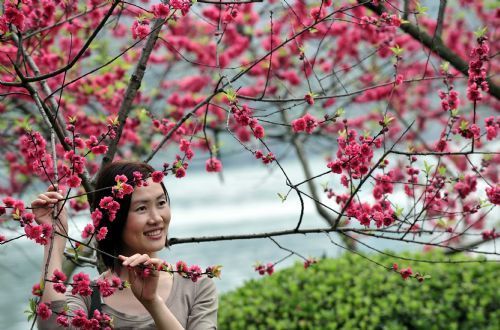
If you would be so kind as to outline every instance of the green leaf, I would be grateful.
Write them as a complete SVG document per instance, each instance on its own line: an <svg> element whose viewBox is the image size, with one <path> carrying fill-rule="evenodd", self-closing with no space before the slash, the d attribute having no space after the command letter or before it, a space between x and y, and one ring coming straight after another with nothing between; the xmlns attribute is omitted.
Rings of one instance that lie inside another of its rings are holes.
<svg viewBox="0 0 500 330"><path fill-rule="evenodd" d="M35 317L36 313L36 302L35 298L30 298L29 301L29 309L25 310L24 313L28 314L28 319L27 317L28 322L32 320Z"/></svg>
<svg viewBox="0 0 500 330"><path fill-rule="evenodd" d="M394 117L390 117L386 115L385 117L384 115L383 122L384 122L384 126L389 126L389 125L394 119Z"/></svg>
<svg viewBox="0 0 500 330"><path fill-rule="evenodd" d="M441 218L437 221L438 226L443 227L441 228L446 228L448 225L447 221L445 219Z"/></svg>
<svg viewBox="0 0 500 330"><path fill-rule="evenodd" d="M395 215L398 219L402 214L404 209L403 208L398 206L397 204L396 206Z"/></svg>
<svg viewBox="0 0 500 330"><path fill-rule="evenodd" d="M142 108L138 110L138 119L142 122L144 122L148 120L149 118L148 111L144 108Z"/></svg>
<svg viewBox="0 0 500 330"><path fill-rule="evenodd" d="M447 170L446 171L446 167L442 166L441 165L438 169L438 173L442 176L444 176L445 175Z"/></svg>
<svg viewBox="0 0 500 330"><path fill-rule="evenodd" d="M336 113L335 114L336 117L339 117L344 116L345 112L344 108L340 107L342 108L337 109Z"/></svg>
<svg viewBox="0 0 500 330"><path fill-rule="evenodd" d="M432 165L428 164L424 159L424 173L425 171L426 175L430 175L429 174L431 170L434 165Z"/></svg>
<svg viewBox="0 0 500 330"><path fill-rule="evenodd" d="M285 202L285 201L287 197L287 196L284 195L278 192L277 194L281 200L282 203Z"/></svg>
<svg viewBox="0 0 500 330"><path fill-rule="evenodd" d="M416 5L416 14L418 15L422 14L426 14L428 10L428 7L422 6L421 5L419 1Z"/></svg>
<svg viewBox="0 0 500 330"><path fill-rule="evenodd" d="M395 56L398 56L402 54L404 50L405 49L400 48L399 45L394 46L396 47L390 47L389 49L393 52Z"/></svg>
<svg viewBox="0 0 500 330"><path fill-rule="evenodd" d="M237 97L237 95L236 91L232 88L228 88L224 93L225 93L227 97L229 102L235 102Z"/></svg>
<svg viewBox="0 0 500 330"><path fill-rule="evenodd" d="M486 34L487 30L487 27L483 27L481 28L477 29L479 30L474 31L474 33L477 39L478 38L482 37Z"/></svg>
<svg viewBox="0 0 500 330"><path fill-rule="evenodd" d="M462 120L460 124L460 130L464 131L468 129L468 122L464 120Z"/></svg>
<svg viewBox="0 0 500 330"><path fill-rule="evenodd" d="M444 72L448 72L449 68L449 62L445 61L441 64L440 68L441 66L441 68Z"/></svg>
<svg viewBox="0 0 500 330"><path fill-rule="evenodd" d="M451 116L454 117L458 117L459 110L457 109L452 109L451 112Z"/></svg>

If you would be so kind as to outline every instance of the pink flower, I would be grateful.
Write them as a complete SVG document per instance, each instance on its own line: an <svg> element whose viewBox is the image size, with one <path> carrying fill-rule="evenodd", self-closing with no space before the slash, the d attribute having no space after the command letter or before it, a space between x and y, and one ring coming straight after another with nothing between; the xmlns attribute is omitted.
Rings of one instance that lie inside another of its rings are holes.
<svg viewBox="0 0 500 330"><path fill-rule="evenodd" d="M337 160L333 162L329 162L327 165L328 169L329 167L333 173L341 174L342 172L341 162L338 160Z"/></svg>
<svg viewBox="0 0 500 330"><path fill-rule="evenodd" d="M73 317L71 323L73 326L78 328L86 326L88 321L87 318L87 314L84 310L80 309L77 310L73 312Z"/></svg>
<svg viewBox="0 0 500 330"><path fill-rule="evenodd" d="M140 38L140 39L144 38L149 34L151 30L150 31L149 21L147 20L144 20L140 21L134 21L134 22L131 28L133 39L135 39Z"/></svg>
<svg viewBox="0 0 500 330"><path fill-rule="evenodd" d="M90 237L94 234L95 230L94 226L90 223L86 225L81 234L82 238L86 239Z"/></svg>
<svg viewBox="0 0 500 330"><path fill-rule="evenodd" d="M96 236L97 240L97 241L101 241L101 240L105 239L106 236L108 232L108 228L106 227L101 227L98 232Z"/></svg>
<svg viewBox="0 0 500 330"><path fill-rule="evenodd" d="M305 129L306 133L311 134L313 131L318 125L318 120L313 116L308 113L307 114L303 116L303 118L305 121L306 125Z"/></svg>
<svg viewBox="0 0 500 330"><path fill-rule="evenodd" d="M496 228L494 228L490 230L485 230L482 232L482 236L484 240L495 239L499 237L500 237L500 233L496 233Z"/></svg>
<svg viewBox="0 0 500 330"><path fill-rule="evenodd" d="M472 124L469 129L473 135L476 139L480 137L480 129L476 124Z"/></svg>
<svg viewBox="0 0 500 330"><path fill-rule="evenodd" d="M80 272L80 273L74 275L73 278L73 286L72 291L71 291L73 295L79 294L83 296L90 296L92 292L92 290L90 287L90 280L88 275L84 273Z"/></svg>
<svg viewBox="0 0 500 330"><path fill-rule="evenodd" d="M156 4L152 6L152 10L155 17L156 18L166 18L169 14L170 10L168 6L168 5L161 3L160 4Z"/></svg>
<svg viewBox="0 0 500 330"><path fill-rule="evenodd" d="M66 281L67 277L63 272L57 269L55 269L53 273L52 281L62 281L62 282Z"/></svg>
<svg viewBox="0 0 500 330"><path fill-rule="evenodd" d="M25 17L22 12L15 7L13 6L6 6L5 12L4 15L6 22L10 23L16 26L19 30L23 30L24 29L24 25Z"/></svg>
<svg viewBox="0 0 500 330"><path fill-rule="evenodd" d="M266 273L266 269L265 265L259 264L257 264L254 269L261 275L264 275Z"/></svg>
<svg viewBox="0 0 500 330"><path fill-rule="evenodd" d="M403 81L404 80L403 75L400 74L396 76L395 83L397 85L401 85Z"/></svg>
<svg viewBox="0 0 500 330"><path fill-rule="evenodd" d="M500 205L500 185L498 185L494 187L490 187L486 188L486 193L488 198L491 203L496 205Z"/></svg>
<svg viewBox="0 0 500 330"><path fill-rule="evenodd" d="M142 180L143 182L142 174L140 172L136 171L133 172L134 182L137 187L143 186L142 185Z"/></svg>
<svg viewBox="0 0 500 330"><path fill-rule="evenodd" d="M292 128L295 133L300 132L305 130L306 124L305 120L303 118L300 118L293 120L291 123Z"/></svg>
<svg viewBox="0 0 500 330"><path fill-rule="evenodd" d="M128 178L124 175L116 175L115 178L115 182L120 183L124 183L128 181Z"/></svg>
<svg viewBox="0 0 500 330"><path fill-rule="evenodd" d="M98 227L102 218L103 215L99 208L96 208L91 214L91 218L93 221L93 223L94 227Z"/></svg>
<svg viewBox="0 0 500 330"><path fill-rule="evenodd" d="M497 131L496 127L491 126L487 126L489 127L486 127L487 139L489 141L494 140L497 136Z"/></svg>
<svg viewBox="0 0 500 330"><path fill-rule="evenodd" d="M189 269L187 265L184 261L178 261L176 264L176 270L179 274L180 275L184 277L187 277L187 273Z"/></svg>
<svg viewBox="0 0 500 330"><path fill-rule="evenodd" d="M62 314L58 316L56 320L57 324L65 328L69 327L69 320L67 316L63 314Z"/></svg>
<svg viewBox="0 0 500 330"><path fill-rule="evenodd" d="M2 201L6 207L13 207L16 201L15 199L9 196L7 197L5 197Z"/></svg>
<svg viewBox="0 0 500 330"><path fill-rule="evenodd" d="M213 157L211 158L209 158L206 162L206 171L209 172L219 172L222 170L222 166L221 161Z"/></svg>
<svg viewBox="0 0 500 330"><path fill-rule="evenodd" d="M180 167L175 170L175 174L176 178L181 178L185 176L186 174L186 172L184 168L182 167Z"/></svg>
<svg viewBox="0 0 500 330"><path fill-rule="evenodd" d="M108 148L106 145L98 145L100 146L95 146L91 148L91 152L94 154L103 154L107 152Z"/></svg>
<svg viewBox="0 0 500 330"><path fill-rule="evenodd" d="M164 177L164 173L161 171L154 171L151 175L153 182L158 183L162 182L162 181Z"/></svg>
<svg viewBox="0 0 500 330"><path fill-rule="evenodd" d="M264 128L260 125L255 125L255 127L253 129L253 133L255 137L255 138L260 139L264 138L265 133Z"/></svg>
<svg viewBox="0 0 500 330"><path fill-rule="evenodd" d="M43 320L47 320L51 315L52 314L52 310L44 303L39 303L36 310L37 315Z"/></svg>
<svg viewBox="0 0 500 330"><path fill-rule="evenodd" d="M197 281L202 275L202 269L197 265L193 265L189 268L190 276L190 277L193 282L197 282Z"/></svg>
<svg viewBox="0 0 500 330"><path fill-rule="evenodd" d="M130 185L125 183L119 182L118 183L118 184L112 188L112 190L114 194L115 197L121 199L126 195L132 194L134 190L134 188Z"/></svg>
<svg viewBox="0 0 500 330"><path fill-rule="evenodd" d="M266 271L268 275L272 275L274 272L274 264L272 263L268 263L266 267Z"/></svg>
<svg viewBox="0 0 500 330"><path fill-rule="evenodd" d="M52 225L50 224L34 225L36 226L29 224L24 227L24 229L25 233L28 238L34 240L39 244L44 245L46 245L52 233Z"/></svg>
<svg viewBox="0 0 500 330"><path fill-rule="evenodd" d="M403 279L405 280L413 274L413 273L410 267L409 267L405 269L402 269L400 272L400 273Z"/></svg>
<svg viewBox="0 0 500 330"><path fill-rule="evenodd" d="M276 161L276 159L273 153L271 152L269 152L266 156L262 158L262 162L265 164L267 164L272 163L275 159Z"/></svg>
<svg viewBox="0 0 500 330"><path fill-rule="evenodd" d="M191 4L191 1L189 0L171 0L169 4L173 7L172 8L181 10L182 15L185 16L188 12L190 8Z"/></svg>
<svg viewBox="0 0 500 330"><path fill-rule="evenodd" d="M119 210L120 206L120 205L118 202L114 201L112 197L111 196L107 196L102 198L99 204L100 208L102 208L115 213Z"/></svg>
<svg viewBox="0 0 500 330"><path fill-rule="evenodd" d="M40 283L35 283L37 284L33 285L32 289L32 293L33 295L41 297L43 293L43 290L41 288Z"/></svg>
<svg viewBox="0 0 500 330"><path fill-rule="evenodd" d="M107 297L113 294L116 290L116 288L112 287L108 281L104 279L99 279L96 281L97 287L98 285L99 290L103 297Z"/></svg>
<svg viewBox="0 0 500 330"><path fill-rule="evenodd" d="M69 187L74 188L75 188L79 187L81 183L81 179L76 175L71 175L66 181Z"/></svg>
<svg viewBox="0 0 500 330"><path fill-rule="evenodd" d="M317 263L317 260L313 258L309 258L304 261L304 269L307 269L308 268L313 264Z"/></svg>

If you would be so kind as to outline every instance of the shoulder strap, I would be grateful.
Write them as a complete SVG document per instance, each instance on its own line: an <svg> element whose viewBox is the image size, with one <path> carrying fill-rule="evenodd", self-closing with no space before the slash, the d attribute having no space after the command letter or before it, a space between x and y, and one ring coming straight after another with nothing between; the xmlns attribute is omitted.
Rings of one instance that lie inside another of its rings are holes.
<svg viewBox="0 0 500 330"><path fill-rule="evenodd" d="M92 288L91 301L90 308L88 313L88 317L91 318L94 316L94 311L97 310L100 312L102 311L100 292L99 292L98 288L95 287L95 282L92 282Z"/></svg>

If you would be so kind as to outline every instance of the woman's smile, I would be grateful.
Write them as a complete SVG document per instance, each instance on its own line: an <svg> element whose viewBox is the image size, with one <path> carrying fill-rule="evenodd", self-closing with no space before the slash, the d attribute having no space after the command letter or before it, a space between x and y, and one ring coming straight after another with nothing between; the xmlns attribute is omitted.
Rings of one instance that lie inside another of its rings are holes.
<svg viewBox="0 0 500 330"><path fill-rule="evenodd" d="M124 245L124 251L122 251L124 255L131 255L137 253L153 255L165 246L167 234L171 216L167 198L160 184L148 179L146 186L141 186L135 188L131 198L131 202L127 218L122 237Z"/></svg>

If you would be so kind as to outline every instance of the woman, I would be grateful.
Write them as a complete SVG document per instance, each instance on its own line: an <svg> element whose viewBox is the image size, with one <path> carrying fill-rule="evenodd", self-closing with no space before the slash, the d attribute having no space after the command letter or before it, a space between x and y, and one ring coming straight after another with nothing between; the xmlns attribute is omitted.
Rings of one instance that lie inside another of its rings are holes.
<svg viewBox="0 0 500 330"><path fill-rule="evenodd" d="M119 329L216 329L218 301L214 283L211 279L204 277L195 283L175 273L153 271L149 276L144 277L139 274L146 268L161 265L162 261L156 258L156 254L165 246L171 216L167 191L162 183L155 183L150 176L155 171L149 164L135 162L122 161L112 163L103 168L98 176L95 192L90 201L92 209L100 209L102 218L97 221L96 232L105 225L108 230L106 237L98 242L97 248L107 254L99 254L107 270L100 275L100 279L111 280L113 276L118 276L121 280L131 282L131 288L120 290L109 296L100 298L99 309L113 318L113 327ZM89 296L72 295L68 290L65 294L57 293L52 283L46 282L41 302L50 303L50 307L55 313L47 320L38 320L39 329L53 329L59 327L56 323L56 314L64 309L64 304L69 307L70 312L80 309L91 314L95 307ZM47 192L40 195L31 204L38 223L51 223L53 206L64 198L61 191L57 191L51 186ZM66 239L56 234L54 238L52 252L48 243L45 248L42 276L45 272L45 265L51 252L47 274L48 279L56 269L62 269L63 255ZM114 198L120 205L114 219L103 207L101 200L108 196L116 196L111 187L117 186L116 176L126 176L126 182L135 186L132 194L126 194L121 198ZM61 232L67 232L67 215L63 209L55 229ZM146 184L135 184L141 176Z"/></svg>

